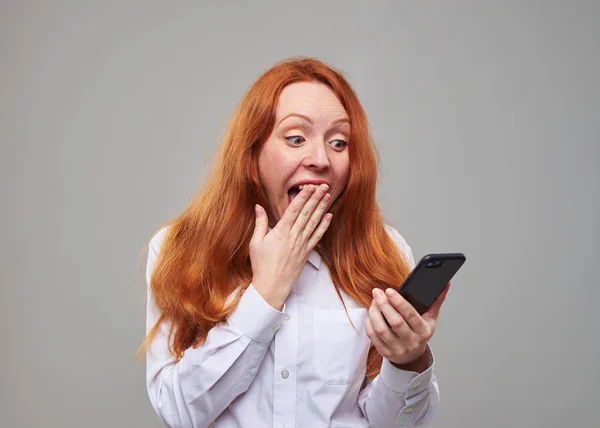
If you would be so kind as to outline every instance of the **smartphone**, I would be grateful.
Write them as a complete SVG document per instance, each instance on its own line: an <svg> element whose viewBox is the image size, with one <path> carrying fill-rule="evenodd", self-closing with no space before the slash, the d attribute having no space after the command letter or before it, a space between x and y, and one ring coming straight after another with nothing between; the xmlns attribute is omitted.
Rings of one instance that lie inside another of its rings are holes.
<svg viewBox="0 0 600 428"><path fill-rule="evenodd" d="M436 254L428 254L422 258L406 279L398 291L420 314L426 312L448 283L466 261L465 255L461 253L438 253Z"/></svg>

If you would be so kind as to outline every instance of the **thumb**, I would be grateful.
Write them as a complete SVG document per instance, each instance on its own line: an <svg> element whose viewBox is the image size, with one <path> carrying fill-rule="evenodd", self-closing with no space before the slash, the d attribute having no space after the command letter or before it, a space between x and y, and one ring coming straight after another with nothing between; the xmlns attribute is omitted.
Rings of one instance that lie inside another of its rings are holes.
<svg viewBox="0 0 600 428"><path fill-rule="evenodd" d="M268 231L268 217L264 209L258 204L256 204L255 207L256 218L255 223L254 233L251 240L258 240L258 241L262 240Z"/></svg>

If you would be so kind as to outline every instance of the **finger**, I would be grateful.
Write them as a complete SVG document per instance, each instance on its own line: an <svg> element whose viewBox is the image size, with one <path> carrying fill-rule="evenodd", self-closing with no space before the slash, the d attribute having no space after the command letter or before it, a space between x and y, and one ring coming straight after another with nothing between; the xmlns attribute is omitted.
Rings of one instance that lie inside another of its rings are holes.
<svg viewBox="0 0 600 428"><path fill-rule="evenodd" d="M304 205L314 192L316 188L314 185L309 185L304 187L296 197L292 200L290 204L286 209L281 219L276 225L274 229L281 229L284 231L289 233L294 225Z"/></svg>
<svg viewBox="0 0 600 428"><path fill-rule="evenodd" d="M449 290L450 286L450 281L446 286L430 307L422 316L426 321L437 321L441 307L445 300Z"/></svg>
<svg viewBox="0 0 600 428"><path fill-rule="evenodd" d="M317 244L321 239L327 230L332 221L333 214L327 213L322 219L318 227L311 236L308 242L307 246L309 251L312 251Z"/></svg>
<svg viewBox="0 0 600 428"><path fill-rule="evenodd" d="M412 330L403 317L392 305L390 301L382 290L376 288L372 290L373 296L387 324L390 328L397 336L402 337L409 336L412 332Z"/></svg>
<svg viewBox="0 0 600 428"><path fill-rule="evenodd" d="M320 200L316 208L312 214L309 220L304 229L305 236L310 237L313 233L316 228L320 223L322 219L324 214L329 207L331 202L331 193L326 193Z"/></svg>
<svg viewBox="0 0 600 428"><path fill-rule="evenodd" d="M373 328L371 320L368 316L365 320L365 331L371 342L377 349L381 355L391 355L392 351L383 341L377 334Z"/></svg>
<svg viewBox="0 0 600 428"><path fill-rule="evenodd" d="M388 347L393 348L397 340L399 340L398 336L394 333L386 322L382 313L375 299L372 304L368 311L372 326L374 330L377 335Z"/></svg>
<svg viewBox="0 0 600 428"><path fill-rule="evenodd" d="M255 209L255 225L254 232L251 239L251 242L260 242L264 238L268 231L268 217L264 209L260 205L256 204Z"/></svg>
<svg viewBox="0 0 600 428"><path fill-rule="evenodd" d="M308 238L312 232L318 225L321 219L320 215L318 219L314 219L315 208L319 205L319 203L326 194L329 187L327 184L320 184L316 189L308 200L304 204L290 232L295 236L299 236L304 232L307 227L312 227L312 231L304 237Z"/></svg>
<svg viewBox="0 0 600 428"><path fill-rule="evenodd" d="M413 332L423 336L427 335L429 331L429 325L421 316L415 308L403 297L395 290L391 288L388 288L385 293L392 305L400 314Z"/></svg>

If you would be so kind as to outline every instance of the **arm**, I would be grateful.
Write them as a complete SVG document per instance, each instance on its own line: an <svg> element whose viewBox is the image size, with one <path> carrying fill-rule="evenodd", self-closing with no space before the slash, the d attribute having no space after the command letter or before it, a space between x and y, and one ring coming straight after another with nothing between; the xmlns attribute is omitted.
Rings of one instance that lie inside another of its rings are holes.
<svg viewBox="0 0 600 428"><path fill-rule="evenodd" d="M170 326L169 322L163 322L158 330L147 355L146 380L149 399L154 409L163 422L170 427L191 428L208 427L227 407L236 397L248 389L266 353L268 347L275 334L273 327L283 322L284 313L274 309L262 299L251 284L242 296L238 306L225 324L215 326L208 334L206 342L201 347L188 349L177 363L169 351L167 342ZM161 316L149 288L151 275L164 235L163 230L151 241L146 274L148 290L146 329L147 333Z"/></svg>
<svg viewBox="0 0 600 428"><path fill-rule="evenodd" d="M433 372L434 362L432 353L428 350L431 364L424 372L420 373L400 369L396 367L386 359L383 360L381 371L372 382L368 382L359 395L358 403L365 416L373 428L384 427L425 427L431 422L439 406L439 389L436 377Z"/></svg>
<svg viewBox="0 0 600 428"><path fill-rule="evenodd" d="M431 421L439 405L439 389L434 372L434 360L430 348L426 345L426 351L414 361L406 364L395 364L384 358L382 363L381 372L374 380L366 385L359 395L359 406L372 427L402 427L425 426ZM411 268L415 267L415 261L411 249L401 235L393 228L386 225L385 229L397 246Z"/></svg>

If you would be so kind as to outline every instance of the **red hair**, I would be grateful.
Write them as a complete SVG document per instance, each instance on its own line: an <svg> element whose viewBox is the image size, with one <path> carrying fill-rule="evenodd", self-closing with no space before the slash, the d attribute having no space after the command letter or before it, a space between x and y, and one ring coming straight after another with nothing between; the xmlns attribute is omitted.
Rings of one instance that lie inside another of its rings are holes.
<svg viewBox="0 0 600 428"><path fill-rule="evenodd" d="M186 349L202 345L212 327L226 320L238 303L242 293L228 303L227 298L236 290L246 290L252 279L249 246L255 223L254 205L268 206L266 196L259 180L257 158L261 148L273 129L277 102L283 88L291 83L316 81L327 85L335 94L349 115L351 127L349 150L350 170L347 185L329 210L334 214L328 230L315 249L329 269L332 280L341 299L340 288L366 309L371 305L373 288L398 288L410 271L409 264L386 231L376 198L378 154L371 138L367 118L355 92L340 72L316 59L301 57L281 61L268 70L255 81L241 100L222 141L217 161L210 172L206 183L182 214L161 227L169 226L151 277L151 291L161 314L157 323L149 332L139 351L147 350L162 320L171 321L170 351L179 360ZM367 376L372 379L379 373L382 358L374 347L370 348L367 363Z"/></svg>

